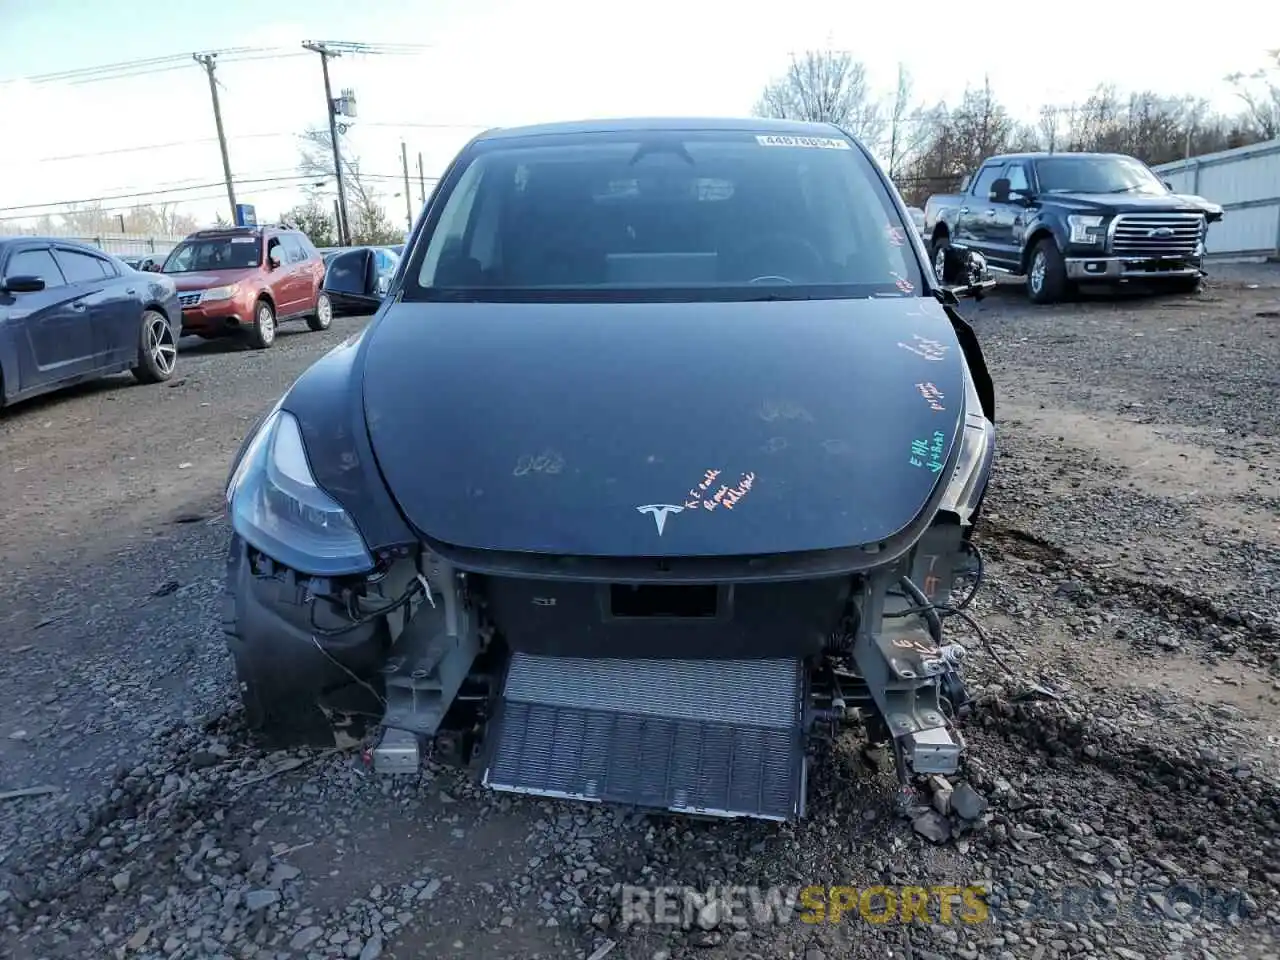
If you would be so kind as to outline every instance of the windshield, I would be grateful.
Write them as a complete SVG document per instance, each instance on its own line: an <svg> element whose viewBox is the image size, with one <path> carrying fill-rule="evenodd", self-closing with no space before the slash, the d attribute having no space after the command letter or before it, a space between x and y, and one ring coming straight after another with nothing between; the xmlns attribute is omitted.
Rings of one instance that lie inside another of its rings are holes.
<svg viewBox="0 0 1280 960"><path fill-rule="evenodd" d="M1164 195L1168 192L1161 181L1143 164L1135 159L1120 157L1063 157L1037 160L1036 169L1041 193L1080 193L1084 194L1129 193Z"/></svg>
<svg viewBox="0 0 1280 960"><path fill-rule="evenodd" d="M406 273L406 300L678 300L793 299L920 295L920 266L907 238L909 229L865 154L846 139L747 134L738 132L642 134L630 133L545 136L532 140L482 142L475 156L450 178L443 208L431 214L429 241Z"/></svg>
<svg viewBox="0 0 1280 960"><path fill-rule="evenodd" d="M184 242L171 251L161 271L165 273L179 273L243 269L259 266L261 261L261 244L257 237L225 237Z"/></svg>

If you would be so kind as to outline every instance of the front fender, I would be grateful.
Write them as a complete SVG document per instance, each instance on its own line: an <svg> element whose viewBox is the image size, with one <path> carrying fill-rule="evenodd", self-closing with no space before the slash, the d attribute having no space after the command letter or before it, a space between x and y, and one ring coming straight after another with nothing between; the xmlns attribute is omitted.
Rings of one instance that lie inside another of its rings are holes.
<svg viewBox="0 0 1280 960"><path fill-rule="evenodd" d="M973 329L952 305L944 305L944 309L954 329L963 353L981 403L984 416L994 425L996 423L994 385L977 337Z"/></svg>
<svg viewBox="0 0 1280 960"><path fill-rule="evenodd" d="M409 554L419 543L386 489L373 456L363 410L362 387L364 348L375 319L360 333L344 341L303 372L275 407L263 416L245 438L232 465L233 473L249 442L264 421L276 408L285 410L297 418L311 469L318 485L348 512L374 557L384 561Z"/></svg>

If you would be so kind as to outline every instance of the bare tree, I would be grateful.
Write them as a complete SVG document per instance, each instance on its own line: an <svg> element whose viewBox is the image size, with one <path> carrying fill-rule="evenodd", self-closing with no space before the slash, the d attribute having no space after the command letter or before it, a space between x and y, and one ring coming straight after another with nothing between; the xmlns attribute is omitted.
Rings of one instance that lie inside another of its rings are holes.
<svg viewBox="0 0 1280 960"><path fill-rule="evenodd" d="M199 228L195 217L178 213L171 202L152 205L136 205L126 212L103 209L100 204L73 206L60 214L40 216L37 225L37 232L92 237L123 234L138 236L166 237L183 236Z"/></svg>
<svg viewBox="0 0 1280 960"><path fill-rule="evenodd" d="M891 179L896 175L899 162L903 159L902 155L906 137L904 126L909 120L910 104L913 86L912 77L901 62L898 66L897 82L890 110L890 120L888 173Z"/></svg>
<svg viewBox="0 0 1280 960"><path fill-rule="evenodd" d="M790 66L784 74L767 85L755 109L757 116L834 123L861 140L870 148L877 147L882 139L886 123L880 105L870 86L864 65L844 51L809 51L798 57L793 56Z"/></svg>
<svg viewBox="0 0 1280 960"><path fill-rule="evenodd" d="M1041 143L1051 154L1058 148L1063 131L1063 109L1052 105L1045 105L1040 108L1037 126L1037 131Z"/></svg>
<svg viewBox="0 0 1280 960"><path fill-rule="evenodd" d="M402 237L393 226L375 188L362 173L360 159L347 145L341 144L342 176L349 207L351 242L359 244L382 244L394 242ZM332 143L329 131L323 128L312 127L303 132L299 168L306 177L333 178ZM308 190L309 201L315 201L314 190Z"/></svg>
<svg viewBox="0 0 1280 960"><path fill-rule="evenodd" d="M1280 49L1269 51L1268 57L1271 62L1265 67L1247 74L1236 72L1225 78L1235 87L1237 95L1246 105L1248 118L1255 127L1262 140L1280 138Z"/></svg>

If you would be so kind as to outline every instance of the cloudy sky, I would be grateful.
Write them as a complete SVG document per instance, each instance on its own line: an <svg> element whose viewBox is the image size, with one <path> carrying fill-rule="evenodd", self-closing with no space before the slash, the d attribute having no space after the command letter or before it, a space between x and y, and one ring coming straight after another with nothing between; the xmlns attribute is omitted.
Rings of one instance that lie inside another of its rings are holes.
<svg viewBox="0 0 1280 960"><path fill-rule="evenodd" d="M383 0L379 3L315 0L295 4L240 0L140 4L115 0L0 0L0 115L6 148L0 161L0 222L59 209L58 203L99 199L107 209L160 200L181 201L181 210L208 221L227 208L206 74L194 62L166 72L88 84L24 79L62 71L213 49L252 48L279 52L220 67L222 109L239 200L256 204L260 217L274 217L298 198L297 133L326 121L319 58L300 49L305 39L425 45L412 55L347 57L332 62L332 83L356 90L359 115L349 139L367 171L381 176L389 211L404 218L399 144L404 140L410 157L414 213L418 205L417 156L421 152L426 175L437 174L465 141L484 127L600 116L747 114L768 78L785 68L790 52L823 47L846 49L865 62L875 82L889 92L900 61L910 69L920 101L952 100L987 74L998 96L1016 115L1031 120L1039 104L1081 101L1098 82L1206 97L1222 108L1236 110L1225 74L1258 67L1277 36L1240 39L1239 26L1259 8L1250 0L1219 0L1210 19L1195 21L1196 7L1080 2L1067 14L1061 6L986 6L923 0L907 5L805 0L768 4L755 0L651 0L630 4L558 0Z"/></svg>

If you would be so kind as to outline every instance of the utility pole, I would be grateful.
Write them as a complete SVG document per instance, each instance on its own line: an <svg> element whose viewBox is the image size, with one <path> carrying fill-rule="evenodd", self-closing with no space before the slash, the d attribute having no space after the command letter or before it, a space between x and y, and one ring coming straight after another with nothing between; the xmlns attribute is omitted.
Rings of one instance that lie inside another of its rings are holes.
<svg viewBox="0 0 1280 960"><path fill-rule="evenodd" d="M205 54L193 54L193 59L204 67L208 77L217 134L219 142L232 223L236 222L237 205L226 139L221 116L216 77L216 52Z"/></svg>
<svg viewBox="0 0 1280 960"><path fill-rule="evenodd" d="M332 94L328 66L328 59L342 54L331 50L322 42L308 42L302 44L303 48L318 54L321 59L326 107L333 153L335 174L337 183L339 218L337 223L340 245L350 245L350 234L347 216L347 207L337 126L337 111Z"/></svg>
<svg viewBox="0 0 1280 960"><path fill-rule="evenodd" d="M420 190L420 205L425 206L425 181L423 171L423 164L422 153L418 152L418 174Z"/></svg>
<svg viewBox="0 0 1280 960"><path fill-rule="evenodd" d="M409 170L407 158L407 148L403 139L401 144L402 152L402 166L404 182L404 190L406 206L407 230L412 231L413 226L412 207L409 174Z"/></svg>

